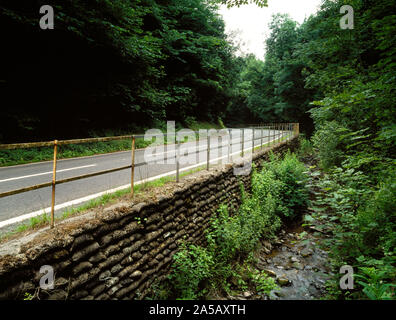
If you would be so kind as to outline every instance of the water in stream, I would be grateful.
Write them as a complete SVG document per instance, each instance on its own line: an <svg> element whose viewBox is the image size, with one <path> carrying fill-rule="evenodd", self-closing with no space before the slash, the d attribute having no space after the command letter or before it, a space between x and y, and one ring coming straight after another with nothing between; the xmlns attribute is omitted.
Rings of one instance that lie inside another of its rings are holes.
<svg viewBox="0 0 396 320"><path fill-rule="evenodd" d="M256 267L260 270L264 270L267 274L276 278L280 289L271 293L269 298L279 300L285 299L292 300L305 300L318 299L325 294L325 282L330 278L330 273L327 252L319 248L318 242L319 238L312 232L307 232L303 240L298 237L304 231L302 227L295 227L282 232L278 240L271 244L265 243L263 247L260 251L260 256Z"/></svg>
<svg viewBox="0 0 396 320"><path fill-rule="evenodd" d="M310 300L319 299L326 294L325 285L326 281L331 277L331 272L327 252L319 248L319 243L320 239L327 236L310 229L304 229L300 224L281 231L277 240L270 242L264 241L261 248L256 254L256 263L255 268L276 279L279 289L273 291L268 295L260 295L253 292L246 292L227 298L229 299L244 300L248 299L261 300Z"/></svg>

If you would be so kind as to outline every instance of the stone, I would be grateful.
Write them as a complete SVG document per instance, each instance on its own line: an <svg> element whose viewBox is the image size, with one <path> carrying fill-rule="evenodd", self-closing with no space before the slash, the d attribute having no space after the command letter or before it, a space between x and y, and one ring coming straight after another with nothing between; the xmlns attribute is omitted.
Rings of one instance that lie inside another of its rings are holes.
<svg viewBox="0 0 396 320"><path fill-rule="evenodd" d="M264 241L263 244L264 247L269 250L272 250L272 246L270 242L268 241Z"/></svg>
<svg viewBox="0 0 396 320"><path fill-rule="evenodd" d="M82 234L74 239L72 246L72 250L77 247L88 242L93 241L93 239L92 235L88 234Z"/></svg>
<svg viewBox="0 0 396 320"><path fill-rule="evenodd" d="M132 258L137 260L141 258L143 256L140 252L136 252L132 254Z"/></svg>
<svg viewBox="0 0 396 320"><path fill-rule="evenodd" d="M304 249L300 252L301 256L305 258L311 255L312 255L313 252L312 249L306 248Z"/></svg>
<svg viewBox="0 0 396 320"><path fill-rule="evenodd" d="M267 264L267 260L263 257L259 257L259 261L263 264Z"/></svg>
<svg viewBox="0 0 396 320"><path fill-rule="evenodd" d="M121 285L117 285L111 288L110 289L108 292L108 294L112 295L120 289L123 287Z"/></svg>
<svg viewBox="0 0 396 320"><path fill-rule="evenodd" d="M101 252L99 252L99 253L95 255L90 257L89 260L89 262L93 263L97 263L106 259L106 256Z"/></svg>
<svg viewBox="0 0 396 320"><path fill-rule="evenodd" d="M56 260L57 260L64 257L64 256L68 255L68 251L66 250L60 250L62 251L58 251L53 254L53 258Z"/></svg>
<svg viewBox="0 0 396 320"><path fill-rule="evenodd" d="M271 252L272 251L267 248L263 248L263 252L268 255L271 253Z"/></svg>
<svg viewBox="0 0 396 320"><path fill-rule="evenodd" d="M73 261L77 261L89 254L93 253L94 252L100 248L99 244L96 242L94 242L94 243L75 253L72 258Z"/></svg>
<svg viewBox="0 0 396 320"><path fill-rule="evenodd" d="M119 282L119 278L117 277L111 277L107 279L105 284L106 284L107 287L111 287L118 283Z"/></svg>
<svg viewBox="0 0 396 320"><path fill-rule="evenodd" d="M81 262L81 263L74 267L73 269L73 273L76 275L87 269L88 269L92 268L92 264L89 262Z"/></svg>
<svg viewBox="0 0 396 320"><path fill-rule="evenodd" d="M105 284L101 284L97 286L93 289L92 288L91 294L94 296L96 296L102 293L106 288Z"/></svg>
<svg viewBox="0 0 396 320"><path fill-rule="evenodd" d="M263 269L263 270L267 275L271 277L276 277L277 275L275 274L277 273L269 269Z"/></svg>
<svg viewBox="0 0 396 320"><path fill-rule="evenodd" d="M292 266L297 269L302 270L303 268L303 267L300 262L293 262Z"/></svg>
<svg viewBox="0 0 396 320"><path fill-rule="evenodd" d="M48 298L50 300L65 300L67 297L67 292L63 290L56 290L55 292L51 294Z"/></svg>
<svg viewBox="0 0 396 320"><path fill-rule="evenodd" d="M252 296L253 295L252 292L248 291L247 291L243 293L244 298L248 298Z"/></svg>
<svg viewBox="0 0 396 320"><path fill-rule="evenodd" d="M118 273L123 267L119 264L114 265L111 269L111 273L113 274Z"/></svg>
<svg viewBox="0 0 396 320"><path fill-rule="evenodd" d="M299 262L299 261L296 257L292 256L290 258L291 263L292 262Z"/></svg>
<svg viewBox="0 0 396 320"><path fill-rule="evenodd" d="M282 276L277 278L277 283L278 281L279 285L284 286L286 286L290 284L290 280L285 277L286 276Z"/></svg>
<svg viewBox="0 0 396 320"><path fill-rule="evenodd" d="M68 283L68 280L62 277L57 277L55 280L55 286L58 288L64 286Z"/></svg>
<svg viewBox="0 0 396 320"><path fill-rule="evenodd" d="M99 275L99 280L101 281L105 280L109 277L111 276L111 272L108 270L104 272Z"/></svg>
<svg viewBox="0 0 396 320"><path fill-rule="evenodd" d="M142 272L138 270L134 271L130 276L132 278L137 278L141 276L142 274Z"/></svg>
<svg viewBox="0 0 396 320"><path fill-rule="evenodd" d="M78 300L83 298L87 296L88 296L88 292L85 290L80 290L78 291L74 294L73 295L71 298L74 300Z"/></svg>

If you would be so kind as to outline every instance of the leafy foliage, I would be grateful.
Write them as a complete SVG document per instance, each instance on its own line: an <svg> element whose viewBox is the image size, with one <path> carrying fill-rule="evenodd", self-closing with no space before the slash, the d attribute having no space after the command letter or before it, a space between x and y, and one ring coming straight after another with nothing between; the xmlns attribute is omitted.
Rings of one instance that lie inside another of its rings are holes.
<svg viewBox="0 0 396 320"><path fill-rule="evenodd" d="M395 84L395 61L396 27L393 9L396 5L395 1L324 0L317 13L311 16L299 25L286 15L275 15L270 25L271 33L266 42L267 51L264 62L251 57L246 57L246 65L241 74L246 105L250 112L264 121L278 119L298 121L309 135L313 129L312 144L305 142L303 153L315 151L325 174L320 183L321 193L314 206L319 213L330 207L331 214L329 224L335 238L328 240L336 273L342 264L349 264L358 269L358 287L356 291L343 293L338 289L333 292L339 297L346 297L378 299L393 297L391 284L395 278L394 260L395 234L395 155L394 150L396 133ZM262 189L267 188L266 179L278 181L278 185L271 182L273 191L285 206L277 206L277 214L283 218L293 217L293 206L299 207L304 198L304 191L295 184L293 188L287 189L296 181L306 182L302 179L294 179L293 174L298 172L283 168L295 166L290 159L290 163L277 163L263 180ZM339 27L340 7L345 4L351 5L355 11L354 30L344 30ZM310 127L309 114L313 121L314 128ZM375 273L382 276L376 278Z"/></svg>
<svg viewBox="0 0 396 320"><path fill-rule="evenodd" d="M201 0L167 0L163 1L147 0L131 1L127 0L71 1L56 0L51 3L55 13L55 29L50 31L38 29L39 3L30 1L4 1L0 8L0 28L14 31L5 34L1 67L3 74L0 83L1 108L0 113L1 125L0 142L22 142L34 140L80 138L105 129L123 129L136 132L154 126L160 127L167 120L173 120L183 123L187 118L215 123L219 117L223 117L229 103L237 94L235 89L238 78L239 60L233 56L234 48L226 39L224 23L216 11L218 5Z"/></svg>
<svg viewBox="0 0 396 320"><path fill-rule="evenodd" d="M278 285L276 284L275 279L270 277L263 271L261 271L255 270L252 275L252 278L258 292L262 294L266 294L269 295L272 290L276 290L279 289Z"/></svg>
<svg viewBox="0 0 396 320"><path fill-rule="evenodd" d="M205 294L203 283L219 289L229 290L228 279L237 278L242 287L247 284L235 272L235 263L239 261L245 261L257 247L261 239L273 237L281 225L281 219L289 209L294 218L297 214L297 208L296 204L301 205L306 204L306 195L301 191L302 187L297 183L297 179L304 179L304 175L301 171L303 166L294 155L287 154L283 160L273 158L269 165L260 172L254 171L252 178L252 190L249 196L241 186L242 203L239 209L235 214L231 214L225 204L220 205L217 215L212 219L211 224L206 236L207 244L206 248L183 244L179 252L175 254L171 278L174 289L181 298L186 299L201 297ZM277 287L273 279L268 277L263 273L252 271L247 268L251 281L259 292L266 294ZM296 192L288 192L284 197L280 196L280 192L285 190L285 183L292 183L297 190Z"/></svg>
<svg viewBox="0 0 396 320"><path fill-rule="evenodd" d="M201 281L209 277L211 268L214 262L211 254L207 252L204 248L190 244L182 244L180 250L174 256L174 261L173 265L174 273L170 275L170 279L174 282L175 289L178 290L181 299L185 299L189 300L197 298L197 293L196 291Z"/></svg>
<svg viewBox="0 0 396 320"><path fill-rule="evenodd" d="M321 182L324 193L318 204L330 207L339 219L333 226L334 240L331 244L335 268L347 263L359 269L357 276L360 290L350 293L337 292L341 297L349 294L354 298L386 299L391 297L392 287L395 277L395 202L395 173L394 169L395 121L395 67L393 54L395 25L390 22L395 20L390 8L395 6L395 1L362 1L356 0L351 3L355 10L360 12L359 16L355 15L355 29L347 32L337 30L333 16L343 1L325 1L317 16L312 18L307 23L308 28L318 27L322 37L312 40L305 48L304 58L308 65L306 82L308 86L322 92L323 98L313 102L314 108L310 110L316 130L312 140L319 155L321 165L328 173Z"/></svg>
<svg viewBox="0 0 396 320"><path fill-rule="evenodd" d="M394 200L396 195L395 172L376 189L368 184L369 178L363 172L342 166L334 169L322 178L320 185L323 192L321 196L314 205L330 207L333 211L332 220L337 216L336 223L330 223L334 236L326 242L331 249L331 255L336 269L345 264L351 265L359 269L358 278L362 275L361 281L356 283L361 285L362 292L369 298L384 298L389 297L390 283L392 283L396 275L395 258L396 221L395 217L396 207ZM374 267L376 273L382 277L374 278L364 273ZM359 290L351 295L355 297L362 297ZM335 295L343 295L338 291Z"/></svg>
<svg viewBox="0 0 396 320"><path fill-rule="evenodd" d="M234 100L230 108L235 109L247 108L249 113L254 117L264 122L277 122L281 121L290 122L301 122L301 128L309 133L312 131L312 121L307 113L310 107L309 103L311 102L314 96L314 91L305 87L303 72L304 64L297 51L303 38L303 34L302 29L299 29L298 24L287 15L278 14L274 16L269 26L271 33L269 37L266 41L266 50L265 61L262 61L251 55L245 57L245 64L241 72L241 94L245 106L240 106L238 100Z"/></svg>
<svg viewBox="0 0 396 320"><path fill-rule="evenodd" d="M296 155L288 152L282 161L275 161L275 155L272 153L272 161L264 164L263 178L259 175L258 177L257 188L269 193L272 188L273 197L278 203L277 208L275 211L277 215L283 219L290 220L297 218L299 213L308 204L308 193L305 185L307 181L306 169L303 163L298 160ZM266 175L273 176L269 179L266 179ZM265 194L263 191L261 194Z"/></svg>
<svg viewBox="0 0 396 320"><path fill-rule="evenodd" d="M268 0L213 0L213 2L222 4L227 5L228 8L235 7L240 7L241 5L245 5L250 3L254 3L255 4L259 7L264 7L268 6Z"/></svg>

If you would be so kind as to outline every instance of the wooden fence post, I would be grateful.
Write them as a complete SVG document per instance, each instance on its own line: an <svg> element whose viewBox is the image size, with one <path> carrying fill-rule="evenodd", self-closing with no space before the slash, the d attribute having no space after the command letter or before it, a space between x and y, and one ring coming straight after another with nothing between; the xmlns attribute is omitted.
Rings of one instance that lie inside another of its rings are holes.
<svg viewBox="0 0 396 320"><path fill-rule="evenodd" d="M180 165L179 161L180 157L180 141L177 142L176 160L176 182L179 182L179 169Z"/></svg>
<svg viewBox="0 0 396 320"><path fill-rule="evenodd" d="M57 148L58 142L56 139L54 142L54 150L53 165L53 169L52 188L52 192L51 211L50 229L54 228L54 217L55 197L55 193L56 181L56 177L57 157Z"/></svg>
<svg viewBox="0 0 396 320"><path fill-rule="evenodd" d="M273 147L276 143L276 123L274 123L273 126Z"/></svg>
<svg viewBox="0 0 396 320"><path fill-rule="evenodd" d="M254 147L255 135L255 131L253 126L252 131L252 156L254 152Z"/></svg>
<svg viewBox="0 0 396 320"><path fill-rule="evenodd" d="M230 163L230 158L231 148L232 138L231 131L232 133L231 129L228 129L229 133L228 148L227 163Z"/></svg>
<svg viewBox="0 0 396 320"><path fill-rule="evenodd" d="M242 153L242 158L244 155L244 127L242 130L242 139L241 143Z"/></svg>
<svg viewBox="0 0 396 320"><path fill-rule="evenodd" d="M132 138L131 155L131 195L134 196L134 179L135 161L135 147L136 139L134 135Z"/></svg>
<svg viewBox="0 0 396 320"><path fill-rule="evenodd" d="M281 127L279 122L277 125L277 131L278 143L279 145L281 137L280 130Z"/></svg>
<svg viewBox="0 0 396 320"><path fill-rule="evenodd" d="M209 172L210 153L210 141L209 130L207 130L207 169Z"/></svg>

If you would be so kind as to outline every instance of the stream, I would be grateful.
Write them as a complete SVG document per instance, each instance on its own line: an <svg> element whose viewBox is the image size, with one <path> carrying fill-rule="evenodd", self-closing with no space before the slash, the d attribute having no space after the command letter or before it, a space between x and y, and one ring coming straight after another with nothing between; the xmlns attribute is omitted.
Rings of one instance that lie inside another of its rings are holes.
<svg viewBox="0 0 396 320"><path fill-rule="evenodd" d="M238 300L318 300L326 294L325 286L326 282L332 275L327 252L319 248L319 242L324 235L308 227L303 228L299 225L282 230L279 234L277 239L271 242L263 241L260 249L256 253L256 258L255 269L262 271L269 276L274 278L279 288L271 291L269 295L259 294L253 290L242 292L236 295L229 296L225 299Z"/></svg>
<svg viewBox="0 0 396 320"><path fill-rule="evenodd" d="M256 262L254 266L256 269L262 271L275 279L279 289L271 291L269 295L260 295L251 290L228 298L239 300L253 299L257 300L314 300L322 298L326 293L326 281L330 279L333 275L330 268L328 253L320 248L320 241L330 236L319 222L315 220L310 223L310 226L302 226L302 221L289 226L284 227L278 234L277 238L270 243L269 241L262 241L260 250L255 254ZM309 214L309 207L301 215ZM311 198L315 197L314 196L311 189Z"/></svg>
<svg viewBox="0 0 396 320"><path fill-rule="evenodd" d="M319 244L317 243L320 239L315 232L307 231L302 239L298 236L305 230L299 226L287 230L283 230L278 240L272 243L265 242L263 247L260 251L260 256L256 267L276 279L280 289L270 293L269 299L282 300L307 300L318 299L326 293L325 288L326 281L330 278L331 272L329 266L327 252L319 248Z"/></svg>

